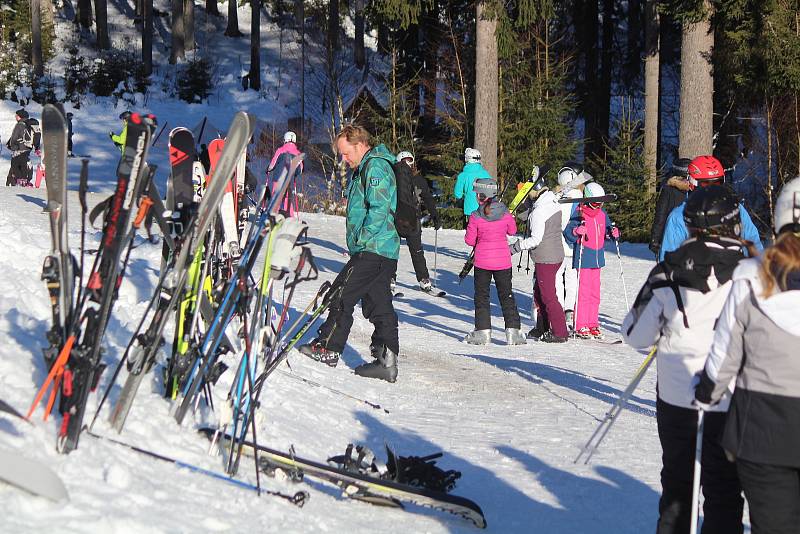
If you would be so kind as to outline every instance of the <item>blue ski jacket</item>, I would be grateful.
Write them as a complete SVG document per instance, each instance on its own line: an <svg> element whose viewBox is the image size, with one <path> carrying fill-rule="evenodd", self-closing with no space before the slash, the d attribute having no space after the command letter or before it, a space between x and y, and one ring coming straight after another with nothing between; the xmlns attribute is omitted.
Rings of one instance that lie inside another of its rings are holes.
<svg viewBox="0 0 800 534"><path fill-rule="evenodd" d="M689 238L688 230L683 219L684 210L686 202L684 201L670 212L665 225L662 243L659 252L659 261L663 261L666 253L677 250L685 240ZM763 246L761 242L759 233L746 209L741 203L739 207L742 229L742 238L753 242L759 251L763 251Z"/></svg>

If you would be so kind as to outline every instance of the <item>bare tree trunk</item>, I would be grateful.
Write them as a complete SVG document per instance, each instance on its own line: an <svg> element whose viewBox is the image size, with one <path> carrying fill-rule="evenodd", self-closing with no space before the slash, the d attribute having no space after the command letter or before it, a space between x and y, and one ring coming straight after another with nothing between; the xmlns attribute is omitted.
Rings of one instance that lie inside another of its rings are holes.
<svg viewBox="0 0 800 534"><path fill-rule="evenodd" d="M481 151L482 157L482 163L491 176L497 177L498 89L498 54L496 36L497 20L489 20L484 17L485 9L481 1L477 5L476 73L475 104L475 147Z"/></svg>
<svg viewBox="0 0 800 534"><path fill-rule="evenodd" d="M364 33L365 29L364 0L355 0L355 15L354 30L355 34L354 55L354 60L355 66L359 69L363 69L365 62Z"/></svg>
<svg viewBox="0 0 800 534"><path fill-rule="evenodd" d="M339 35L339 0L329 0L328 25L328 33L327 37L328 43L328 47L332 53L339 49L338 37Z"/></svg>
<svg viewBox="0 0 800 534"><path fill-rule="evenodd" d="M171 15L172 21L172 42L170 58L170 64L177 64L178 60L185 58L185 42L184 23L183 10L184 0L171 0L172 4L172 11ZM232 3L236 4L235 0L232 0Z"/></svg>
<svg viewBox="0 0 800 534"><path fill-rule="evenodd" d="M438 0L426 5L422 23L422 40L424 63L423 85L424 89L424 108L422 120L423 134L429 132L435 125L437 91L438 51L440 35L439 18L439 9Z"/></svg>
<svg viewBox="0 0 800 534"><path fill-rule="evenodd" d="M40 77L44 74L42 39L41 7L40 0L31 0L30 9L31 7L31 20L32 42L31 60L35 76Z"/></svg>
<svg viewBox="0 0 800 534"><path fill-rule="evenodd" d="M107 14L107 0L95 0L95 15L97 43L98 48L102 50L109 49L110 47L110 41L108 33Z"/></svg>
<svg viewBox="0 0 800 534"><path fill-rule="evenodd" d="M76 20L83 28L87 29L91 27L92 21L92 11L91 0L78 0L77 5L77 9Z"/></svg>
<svg viewBox="0 0 800 534"><path fill-rule="evenodd" d="M243 35L239 30L238 25L238 2L235 0L229 0L228 5L228 15L227 26L224 35L230 37L239 37Z"/></svg>
<svg viewBox="0 0 800 534"><path fill-rule="evenodd" d="M710 18L712 11L710 0L704 0L704 7L708 14L707 18L699 22L691 24L684 24L682 31L681 52L680 124L679 129L679 157L691 158L712 153L713 131L713 79L711 57L714 39L710 26Z"/></svg>
<svg viewBox="0 0 800 534"><path fill-rule="evenodd" d="M659 100L660 90L659 86L660 44L660 22L657 7L657 0L646 0L645 11L645 101L644 136L644 159L646 175L646 185L649 196L654 196L656 192L657 168L659 112Z"/></svg>
<svg viewBox="0 0 800 534"><path fill-rule="evenodd" d="M605 158L605 145L602 140L609 138L609 131L611 108L611 93L614 46L615 21L614 10L614 0L603 0L602 44L601 61L601 75L597 130L598 143L596 147L598 154Z"/></svg>
<svg viewBox="0 0 800 534"><path fill-rule="evenodd" d="M143 0L143 18L142 43L142 58L144 69L144 74L147 76L151 75L153 71L152 53L153 43L153 0Z"/></svg>
<svg viewBox="0 0 800 534"><path fill-rule="evenodd" d="M626 82L630 88L640 74L641 65L642 39L642 6L648 0L628 0L627 26L626 75Z"/></svg>
<svg viewBox="0 0 800 534"><path fill-rule="evenodd" d="M183 12L184 20L184 40L185 50L195 50L194 20L194 0L184 0Z"/></svg>
<svg viewBox="0 0 800 534"><path fill-rule="evenodd" d="M258 92L261 86L260 73L260 18L261 0L250 0L251 4L251 25L250 48L250 58L249 87Z"/></svg>
<svg viewBox="0 0 800 534"><path fill-rule="evenodd" d="M206 0L205 7L206 5L206 13L212 15L221 16L221 13L219 12L217 0Z"/></svg>
<svg viewBox="0 0 800 534"><path fill-rule="evenodd" d="M581 114L584 119L584 157L586 158L595 153L602 142L599 138L597 130L598 116L599 73L598 64L598 0L583 0L582 5L579 1L575 14L578 37L578 47L584 55L583 69L583 87L579 94L581 102Z"/></svg>
<svg viewBox="0 0 800 534"><path fill-rule="evenodd" d="M304 15L304 0L294 0L294 12L295 24L297 28L300 28L303 23Z"/></svg>

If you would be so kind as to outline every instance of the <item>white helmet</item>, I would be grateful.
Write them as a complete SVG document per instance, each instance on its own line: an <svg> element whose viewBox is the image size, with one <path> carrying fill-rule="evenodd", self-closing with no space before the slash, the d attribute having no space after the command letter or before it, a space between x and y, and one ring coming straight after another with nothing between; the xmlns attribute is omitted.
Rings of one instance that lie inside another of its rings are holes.
<svg viewBox="0 0 800 534"><path fill-rule="evenodd" d="M776 201L774 216L774 228L777 235L784 231L796 232L800 232L800 176L799 176L785 183Z"/></svg>
<svg viewBox="0 0 800 534"><path fill-rule="evenodd" d="M602 186L595 182L587 183L584 189L584 198L604 196L605 192Z"/></svg>
<svg viewBox="0 0 800 534"><path fill-rule="evenodd" d="M410 162L405 162L410 166L414 164L415 160L414 156L408 151L401 151L401 152L397 154L396 161L396 162L400 162L407 159L410 159Z"/></svg>
<svg viewBox="0 0 800 534"><path fill-rule="evenodd" d="M578 171L569 166L565 166L559 170L557 179L560 186L563 186L569 183L578 178Z"/></svg>
<svg viewBox="0 0 800 534"><path fill-rule="evenodd" d="M295 143L297 142L297 138L295 132L292 131L288 131L284 134L283 139L283 143Z"/></svg>
<svg viewBox="0 0 800 534"><path fill-rule="evenodd" d="M474 148L466 148L464 155L465 163L481 163L481 155L480 151Z"/></svg>

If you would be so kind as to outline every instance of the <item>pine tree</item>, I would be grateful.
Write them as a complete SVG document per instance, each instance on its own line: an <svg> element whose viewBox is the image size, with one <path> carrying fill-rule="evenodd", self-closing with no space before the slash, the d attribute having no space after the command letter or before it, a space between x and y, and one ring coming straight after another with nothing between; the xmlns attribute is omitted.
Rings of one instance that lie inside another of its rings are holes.
<svg viewBox="0 0 800 534"><path fill-rule="evenodd" d="M643 181L646 172L643 149L644 145L644 136L641 130L641 123L633 118L635 114L629 99L622 106L622 113L613 126L615 133L611 138L605 140L605 157L598 157L590 160L589 171L604 186L606 193L615 193L618 197L617 201L604 205L609 216L620 228L626 241L637 242L645 242L649 241L654 211L651 199Z"/></svg>

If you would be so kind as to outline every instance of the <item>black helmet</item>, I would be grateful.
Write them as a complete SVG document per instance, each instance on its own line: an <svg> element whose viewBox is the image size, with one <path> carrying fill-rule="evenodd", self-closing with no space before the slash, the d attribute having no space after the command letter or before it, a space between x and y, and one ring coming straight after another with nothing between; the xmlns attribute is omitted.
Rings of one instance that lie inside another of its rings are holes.
<svg viewBox="0 0 800 534"><path fill-rule="evenodd" d="M22 109L17 110L15 114L21 119L25 119L29 118L29 114L24 108Z"/></svg>
<svg viewBox="0 0 800 534"><path fill-rule="evenodd" d="M696 189L689 196L685 204L683 218L688 229L704 234L719 235L731 237L739 237L741 230L739 204L738 200L732 192L727 187L719 185L713 185Z"/></svg>

